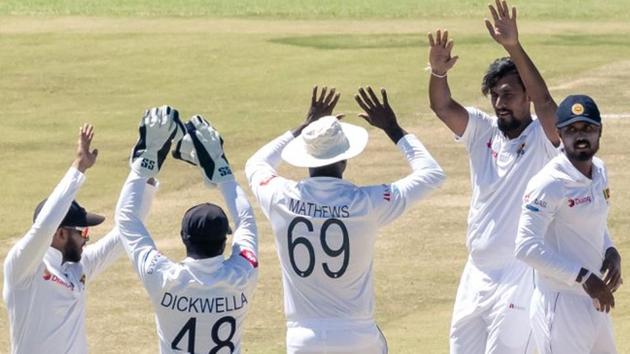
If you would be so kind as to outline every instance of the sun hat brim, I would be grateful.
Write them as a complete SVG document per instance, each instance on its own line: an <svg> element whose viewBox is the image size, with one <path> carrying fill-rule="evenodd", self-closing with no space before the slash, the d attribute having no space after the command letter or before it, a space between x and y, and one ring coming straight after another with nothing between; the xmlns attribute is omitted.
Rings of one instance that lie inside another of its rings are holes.
<svg viewBox="0 0 630 354"><path fill-rule="evenodd" d="M312 155L308 152L302 134L287 144L282 151L281 156L284 161L294 166L310 168L325 166L333 163L352 158L360 154L366 146L368 141L368 131L362 127L347 123L340 122L342 130L348 140L349 146L346 150L334 156L327 158L319 158Z"/></svg>

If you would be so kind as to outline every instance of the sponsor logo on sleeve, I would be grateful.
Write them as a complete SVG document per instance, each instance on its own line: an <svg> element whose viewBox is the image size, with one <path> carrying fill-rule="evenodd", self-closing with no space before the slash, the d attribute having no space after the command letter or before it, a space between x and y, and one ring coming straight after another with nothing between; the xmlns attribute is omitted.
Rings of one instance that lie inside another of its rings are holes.
<svg viewBox="0 0 630 354"><path fill-rule="evenodd" d="M539 212L541 207L542 209L547 208L548 205L547 202L542 199L536 198L534 199L530 202L531 198L529 195L526 195L524 199L526 203L529 203L526 206L527 209L535 212Z"/></svg>
<svg viewBox="0 0 630 354"><path fill-rule="evenodd" d="M264 179L259 182L259 186L264 186L270 183L270 181L276 177L278 177L274 175L272 175Z"/></svg>
<svg viewBox="0 0 630 354"><path fill-rule="evenodd" d="M151 259L146 268L146 273L148 274L152 274L155 272L157 264L161 259L163 257L160 252L156 252Z"/></svg>
<svg viewBox="0 0 630 354"><path fill-rule="evenodd" d="M253 268L257 268L258 267L258 263L256 255L252 251L245 249L240 252L240 256L244 258L245 260L251 264Z"/></svg>

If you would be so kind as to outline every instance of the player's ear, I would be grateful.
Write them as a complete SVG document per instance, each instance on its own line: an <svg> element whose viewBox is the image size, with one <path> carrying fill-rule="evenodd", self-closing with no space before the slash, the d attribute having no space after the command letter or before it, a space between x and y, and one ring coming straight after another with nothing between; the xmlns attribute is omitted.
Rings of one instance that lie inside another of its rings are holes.
<svg viewBox="0 0 630 354"><path fill-rule="evenodd" d="M69 235L62 227L58 228L53 236L51 246L55 248L60 249L64 246L67 241Z"/></svg>

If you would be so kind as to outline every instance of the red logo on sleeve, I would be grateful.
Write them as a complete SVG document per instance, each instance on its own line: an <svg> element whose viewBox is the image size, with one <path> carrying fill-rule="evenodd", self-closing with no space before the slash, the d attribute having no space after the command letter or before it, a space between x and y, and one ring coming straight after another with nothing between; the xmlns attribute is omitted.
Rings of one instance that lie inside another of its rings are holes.
<svg viewBox="0 0 630 354"><path fill-rule="evenodd" d="M240 252L240 256L241 256L251 264L253 268L257 268L258 267L258 263L257 258L254 252L253 252L249 250L245 249Z"/></svg>
<svg viewBox="0 0 630 354"><path fill-rule="evenodd" d="M388 185L383 184L384 189L383 194L383 199L389 202L391 199L391 190Z"/></svg>
<svg viewBox="0 0 630 354"><path fill-rule="evenodd" d="M264 186L268 184L273 178L277 177L278 176L272 175L260 181L259 184L260 186Z"/></svg>

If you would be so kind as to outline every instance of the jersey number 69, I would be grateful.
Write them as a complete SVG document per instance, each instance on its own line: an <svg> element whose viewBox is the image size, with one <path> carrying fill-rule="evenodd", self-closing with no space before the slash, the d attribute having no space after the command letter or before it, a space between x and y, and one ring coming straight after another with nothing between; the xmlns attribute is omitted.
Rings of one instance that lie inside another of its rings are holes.
<svg viewBox="0 0 630 354"><path fill-rule="evenodd" d="M326 275L332 278L340 278L345 272L349 262L350 252L349 237L347 229L343 222L334 218L326 220L323 224L320 231L320 240L323 251L329 256L335 258L343 254L342 266L336 271L331 270L327 262L321 264ZM296 217L291 222L288 228L288 251L291 265L296 273L301 277L308 277L313 272L315 265L315 254L313 244L305 237L293 236L295 227L299 224L304 224L309 232L313 232L314 229L311 221L303 217ZM328 243L326 237L326 233L331 226L335 226L340 229L342 236L342 245L337 249L332 249ZM303 245L306 249L309 255L307 269L299 269L295 260L295 250L298 245Z"/></svg>

